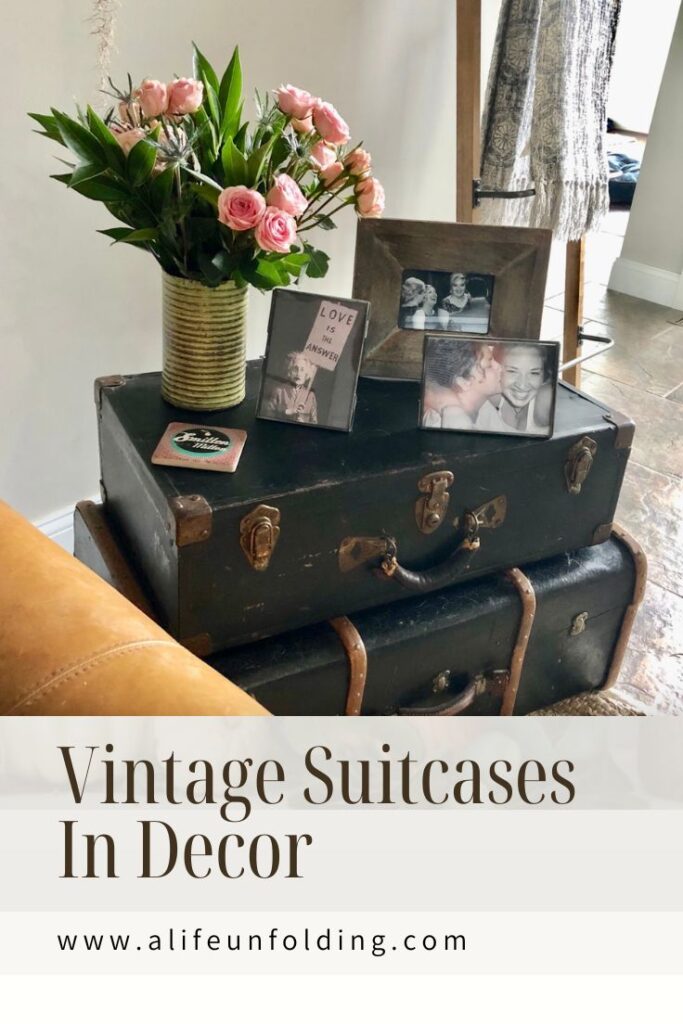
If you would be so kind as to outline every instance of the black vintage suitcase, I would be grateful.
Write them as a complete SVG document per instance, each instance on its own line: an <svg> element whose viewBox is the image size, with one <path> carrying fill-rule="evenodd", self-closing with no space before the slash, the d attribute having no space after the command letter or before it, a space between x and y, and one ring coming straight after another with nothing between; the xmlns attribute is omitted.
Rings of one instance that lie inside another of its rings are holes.
<svg viewBox="0 0 683 1024"><path fill-rule="evenodd" d="M211 656L207 661L277 715L412 714L526 714L578 693L604 688L616 680L646 579L646 561L640 547L617 526L610 541L484 579L465 582L434 593L302 629ZM78 505L75 522L76 555L142 608L147 600L130 572L101 508L86 502Z"/></svg>
<svg viewBox="0 0 683 1024"><path fill-rule="evenodd" d="M332 617L437 589L459 580L597 543L608 538L633 435L632 423L569 386L559 386L554 438L547 440L417 430L419 387L414 383L360 380L353 433L344 434L254 419L261 367L258 360L248 365L247 399L237 408L211 414L181 413L161 400L159 374L102 379L96 384L103 492L111 515L152 592L165 627L186 646L202 655ZM177 420L246 429L249 436L235 475L152 466L150 457L168 423Z"/></svg>

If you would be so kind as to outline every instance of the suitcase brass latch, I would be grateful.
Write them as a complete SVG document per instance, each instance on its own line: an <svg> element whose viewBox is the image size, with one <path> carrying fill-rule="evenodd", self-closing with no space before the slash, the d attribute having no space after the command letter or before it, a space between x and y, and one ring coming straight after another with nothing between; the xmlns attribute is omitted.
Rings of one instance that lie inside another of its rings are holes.
<svg viewBox="0 0 683 1024"><path fill-rule="evenodd" d="M449 471L441 471L428 474L421 478L418 484L418 489L424 496L418 499L415 506L416 519L418 527L423 534L432 534L444 521L450 498L448 488L452 485L454 478L453 473Z"/></svg>
<svg viewBox="0 0 683 1024"><path fill-rule="evenodd" d="M260 505L242 518L240 525L240 543L250 565L257 571L265 571L268 567L272 555L280 535L280 511L276 508L265 505Z"/></svg>
<svg viewBox="0 0 683 1024"><path fill-rule="evenodd" d="M569 451L567 461L565 465L565 477L569 493L576 495L580 493L583 485L592 467L598 442L587 436L583 436Z"/></svg>

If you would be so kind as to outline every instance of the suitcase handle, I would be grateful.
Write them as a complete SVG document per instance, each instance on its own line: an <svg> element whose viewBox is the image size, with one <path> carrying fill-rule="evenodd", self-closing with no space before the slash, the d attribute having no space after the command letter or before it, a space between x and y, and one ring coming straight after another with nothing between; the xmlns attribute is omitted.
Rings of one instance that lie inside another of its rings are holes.
<svg viewBox="0 0 683 1024"><path fill-rule="evenodd" d="M468 708L473 704L478 691L477 681L472 680L465 689L453 697L435 706L423 706L399 707L396 713L398 715L423 716L455 716Z"/></svg>
<svg viewBox="0 0 683 1024"><path fill-rule="evenodd" d="M463 536L456 548L438 565L428 570L418 571L411 570L401 565L398 560L397 542L392 538L385 538L386 549L379 568L379 573L397 582L406 589L414 592L423 593L453 584L469 565L469 561L479 549L481 544L480 531L485 528L495 529L504 521L507 509L506 497L501 495L476 509L465 513L463 519Z"/></svg>

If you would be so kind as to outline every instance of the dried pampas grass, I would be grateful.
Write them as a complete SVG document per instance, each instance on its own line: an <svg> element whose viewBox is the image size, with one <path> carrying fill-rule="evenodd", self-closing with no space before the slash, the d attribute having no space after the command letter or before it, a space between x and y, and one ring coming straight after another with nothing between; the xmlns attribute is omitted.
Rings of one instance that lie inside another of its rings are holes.
<svg viewBox="0 0 683 1024"><path fill-rule="evenodd" d="M104 88L107 83L107 79L110 72L111 60L114 47L115 26L120 0L92 0L92 14L89 19L92 25L91 33L97 40L97 65L100 75L99 87Z"/></svg>

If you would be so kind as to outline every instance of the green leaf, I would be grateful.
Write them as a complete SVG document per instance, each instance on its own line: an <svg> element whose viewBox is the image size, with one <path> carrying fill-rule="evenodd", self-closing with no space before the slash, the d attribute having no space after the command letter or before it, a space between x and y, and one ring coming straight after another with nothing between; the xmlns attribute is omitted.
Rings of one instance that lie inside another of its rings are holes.
<svg viewBox="0 0 683 1024"><path fill-rule="evenodd" d="M105 155L99 142L90 131L78 122L61 113L53 108L52 112L64 144L84 162L89 163L98 163L103 167L106 163Z"/></svg>
<svg viewBox="0 0 683 1024"><path fill-rule="evenodd" d="M219 128L221 124L221 115L218 98L216 92L210 84L205 82L205 95L210 114L216 127Z"/></svg>
<svg viewBox="0 0 683 1024"><path fill-rule="evenodd" d="M289 275L281 260L273 261L261 258L258 258L256 265L256 271L259 276L269 282L268 287L275 287L289 283Z"/></svg>
<svg viewBox="0 0 683 1024"><path fill-rule="evenodd" d="M109 166L116 172L123 175L126 164L126 156L111 130L93 109L88 105L87 110L88 124L92 133L100 144L105 155Z"/></svg>
<svg viewBox="0 0 683 1024"><path fill-rule="evenodd" d="M194 77L203 82L205 98L204 104L208 109L216 127L220 129L221 121L221 110L218 99L219 89L219 81L214 69L195 44L193 44L193 57Z"/></svg>
<svg viewBox="0 0 683 1024"><path fill-rule="evenodd" d="M93 178L71 186L72 190L90 199L107 203L123 202L130 199L130 194L125 187L100 174L99 178Z"/></svg>
<svg viewBox="0 0 683 1024"><path fill-rule="evenodd" d="M225 186L244 185L248 184L249 176L247 160L235 145L233 139L229 137L225 142L221 151L221 160L225 177Z"/></svg>
<svg viewBox="0 0 683 1024"><path fill-rule="evenodd" d="M218 141L216 129L203 106L196 111L194 118L198 130L197 134L199 143L206 155L206 159L202 162L202 166L211 165L215 162L218 148Z"/></svg>
<svg viewBox="0 0 683 1024"><path fill-rule="evenodd" d="M50 179L56 180L68 186L71 180L72 174L68 173L69 174L60 174L50 175Z"/></svg>
<svg viewBox="0 0 683 1024"><path fill-rule="evenodd" d="M258 184L278 136L274 134L270 139L250 155L247 162L247 167L248 181L250 187L254 187Z"/></svg>
<svg viewBox="0 0 683 1024"><path fill-rule="evenodd" d="M123 241L131 243L156 241L158 232L156 228L145 228L131 231L126 237L118 239L116 241Z"/></svg>
<svg viewBox="0 0 683 1024"><path fill-rule="evenodd" d="M325 253L306 244L305 251L310 255L310 261L306 268L306 273L309 278L320 278L325 276L329 267L329 257Z"/></svg>
<svg viewBox="0 0 683 1024"><path fill-rule="evenodd" d="M326 215L322 215L315 223L314 227L319 227L325 230L331 230L336 229L337 226L334 222L330 217Z"/></svg>
<svg viewBox="0 0 683 1024"><path fill-rule="evenodd" d="M112 239L112 245L121 242L136 245L147 248L147 242L157 241L157 229L151 228L132 230L128 227L116 228L105 229L98 232Z"/></svg>
<svg viewBox="0 0 683 1024"><path fill-rule="evenodd" d="M41 134L63 145L65 145L61 135L55 117L48 115L43 115L36 113L29 113L28 116L35 120L44 130Z"/></svg>
<svg viewBox="0 0 683 1024"><path fill-rule="evenodd" d="M203 247L205 242L209 242L214 246L219 246L220 242L219 223L216 217L205 217L193 216L188 218L186 225L186 229L189 234L191 241L199 247Z"/></svg>
<svg viewBox="0 0 683 1024"><path fill-rule="evenodd" d="M69 183L69 187L73 187L85 181L87 181L99 175L102 169L100 164L82 164L75 169L71 176Z"/></svg>
<svg viewBox="0 0 683 1024"><path fill-rule="evenodd" d="M193 42L193 61L194 77L202 81L206 85L210 85L217 97L219 90L219 83L217 75L211 64L204 56L198 48Z"/></svg>
<svg viewBox="0 0 683 1024"><path fill-rule="evenodd" d="M238 267L232 272L232 277L235 283L239 287L245 287L249 284Z"/></svg>
<svg viewBox="0 0 683 1024"><path fill-rule="evenodd" d="M214 287L221 283L224 278L223 272L205 253L200 252L198 259L198 265L208 285Z"/></svg>
<svg viewBox="0 0 683 1024"><path fill-rule="evenodd" d="M262 291L267 291L280 286L284 283L289 283L289 279L285 282L280 277L276 278L271 274L267 275L261 273L253 263L248 263L241 266L241 274L245 281Z"/></svg>
<svg viewBox="0 0 683 1024"><path fill-rule="evenodd" d="M234 136L238 132L242 103L242 73L238 47L235 47L233 54L221 81L219 89L219 100L223 115L221 125L221 133L224 137L228 135Z"/></svg>
<svg viewBox="0 0 683 1024"><path fill-rule="evenodd" d="M310 263L311 258L310 253L290 253L278 260L279 265L281 266L289 273L296 276Z"/></svg>
<svg viewBox="0 0 683 1024"><path fill-rule="evenodd" d="M239 129L235 135L234 140L236 147L243 153L245 153L247 145L247 135L249 126L246 121Z"/></svg>
<svg viewBox="0 0 683 1024"><path fill-rule="evenodd" d="M295 147L287 134L283 133L279 135L273 148L272 159L273 168L278 168L284 163L288 162L290 158L295 152Z"/></svg>
<svg viewBox="0 0 683 1024"><path fill-rule="evenodd" d="M171 198L175 173L175 168L171 166L166 168L152 179L149 186L149 194L150 202L154 209L161 212L167 204Z"/></svg>
<svg viewBox="0 0 683 1024"><path fill-rule="evenodd" d="M119 241L126 237L132 230L128 227L112 227L114 228L102 229L98 229L97 233L100 233L116 241Z"/></svg>
<svg viewBox="0 0 683 1024"><path fill-rule="evenodd" d="M155 146L144 140L139 140L128 153L127 164L127 174L130 181L134 186L140 186L150 177L156 161L157 151Z"/></svg>
<svg viewBox="0 0 683 1024"><path fill-rule="evenodd" d="M190 190L196 194L205 201L209 203L215 208L217 208L220 192L208 185L200 182L196 182L189 186Z"/></svg>
<svg viewBox="0 0 683 1024"><path fill-rule="evenodd" d="M212 257L211 262L221 273L225 278L233 271L236 259L224 250L221 250Z"/></svg>

